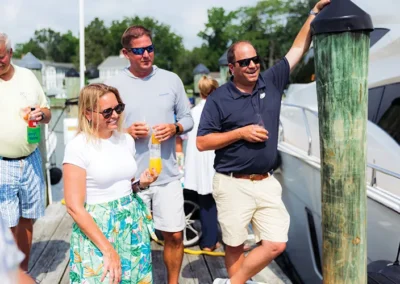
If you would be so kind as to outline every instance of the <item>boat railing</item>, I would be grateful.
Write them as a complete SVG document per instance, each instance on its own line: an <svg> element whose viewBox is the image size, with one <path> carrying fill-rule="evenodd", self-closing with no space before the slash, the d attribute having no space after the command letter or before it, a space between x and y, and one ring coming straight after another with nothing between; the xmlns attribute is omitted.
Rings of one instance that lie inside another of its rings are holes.
<svg viewBox="0 0 400 284"><path fill-rule="evenodd" d="M302 111L303 119L305 123L306 133L307 131L308 143L308 150L307 152L310 157L312 154L312 137L308 119L307 115L307 111L308 112L312 114L317 117L318 117L318 113L315 111L309 108L292 104L286 103L282 103L282 105L290 107L292 107L300 109ZM282 140L285 141L283 125L280 120L280 122L282 133Z"/></svg>
<svg viewBox="0 0 400 284"><path fill-rule="evenodd" d="M299 109L302 111L308 142L308 148L307 152L308 156L312 156L312 147L313 143L312 138L309 122L307 116L307 112L311 113L317 118L319 113L314 110L307 107L292 104L288 103L282 103L282 106L291 107ZM377 182L377 172L396 178L400 180L400 174L383 168L371 163L367 163L367 167L371 169L372 172L371 175L370 187L376 187L378 183ZM282 141L285 141L284 128L282 122L280 121L281 130L282 138L281 136Z"/></svg>

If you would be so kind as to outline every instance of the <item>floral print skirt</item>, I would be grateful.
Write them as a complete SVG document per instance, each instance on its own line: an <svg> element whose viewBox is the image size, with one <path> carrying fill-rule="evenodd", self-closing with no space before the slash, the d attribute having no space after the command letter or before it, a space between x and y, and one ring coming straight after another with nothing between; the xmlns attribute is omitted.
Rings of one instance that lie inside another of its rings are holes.
<svg viewBox="0 0 400 284"><path fill-rule="evenodd" d="M86 204L85 208L93 218L97 225L113 246L120 258L122 270L122 281L119 283L132 284L136 283L145 284L152 283L152 267L150 237L157 239L154 234L153 221L150 212L143 202L135 193L110 202L100 204L90 205ZM100 282L103 271L103 257L101 252L79 228L75 222L72 231L70 246L70 284L87 283L93 284ZM103 283L109 283L108 274L106 278Z"/></svg>

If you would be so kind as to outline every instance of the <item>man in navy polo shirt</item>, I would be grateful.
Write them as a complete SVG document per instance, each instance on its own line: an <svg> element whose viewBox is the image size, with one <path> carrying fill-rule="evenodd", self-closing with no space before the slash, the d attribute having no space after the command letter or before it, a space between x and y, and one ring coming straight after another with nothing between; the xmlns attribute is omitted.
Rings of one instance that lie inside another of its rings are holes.
<svg viewBox="0 0 400 284"><path fill-rule="evenodd" d="M226 245L225 263L229 274L230 280L215 279L214 283L223 283L242 284L260 271L285 250L290 219L281 197L282 187L271 173L277 157L278 129L282 93L289 80L290 72L309 48L311 40L310 23L330 0L321 0L314 7L286 56L270 69L260 73L260 60L255 49L250 42L244 41L235 42L229 49L227 54L232 80L219 88L209 97L203 110L198 131L197 146L200 151L215 150L216 155L214 165L216 171L213 187L213 194L217 205L219 222L222 230L223 240ZM258 246L245 257L243 253L243 244L247 237L247 227L250 222L252 225Z"/></svg>

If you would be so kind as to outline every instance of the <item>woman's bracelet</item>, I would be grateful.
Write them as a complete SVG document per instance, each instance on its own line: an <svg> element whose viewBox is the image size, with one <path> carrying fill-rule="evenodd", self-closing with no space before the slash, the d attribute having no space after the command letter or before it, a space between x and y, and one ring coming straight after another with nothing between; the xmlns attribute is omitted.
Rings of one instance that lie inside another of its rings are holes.
<svg viewBox="0 0 400 284"><path fill-rule="evenodd" d="M139 180L132 182L132 188L134 191L135 192L143 191L149 188L149 186L145 187L144 188L140 187L140 180Z"/></svg>
<svg viewBox="0 0 400 284"><path fill-rule="evenodd" d="M141 191L149 189L150 186L149 185L145 187L142 188L140 185L140 179L139 181L139 188Z"/></svg>

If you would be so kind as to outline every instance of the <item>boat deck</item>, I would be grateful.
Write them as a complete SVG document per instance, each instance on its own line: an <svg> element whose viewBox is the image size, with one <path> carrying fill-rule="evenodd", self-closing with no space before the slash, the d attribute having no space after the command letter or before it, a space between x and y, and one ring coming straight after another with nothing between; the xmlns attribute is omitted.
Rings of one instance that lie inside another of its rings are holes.
<svg viewBox="0 0 400 284"><path fill-rule="evenodd" d="M58 202L47 207L45 216L37 220L34 225L33 243L29 266L29 274L36 279L36 283L50 284L63 283L61 284L69 283L69 242L73 221L62 204ZM227 274L223 257L185 254L182 265L179 284L196 284L201 283L208 284L212 283L214 278L226 278ZM262 283L280 284L281 283L291 283L289 279L284 275L277 264L273 262L266 268L252 279ZM153 281L155 284L166 283L166 273L163 261L162 246L152 241ZM197 251L198 246L191 248Z"/></svg>

